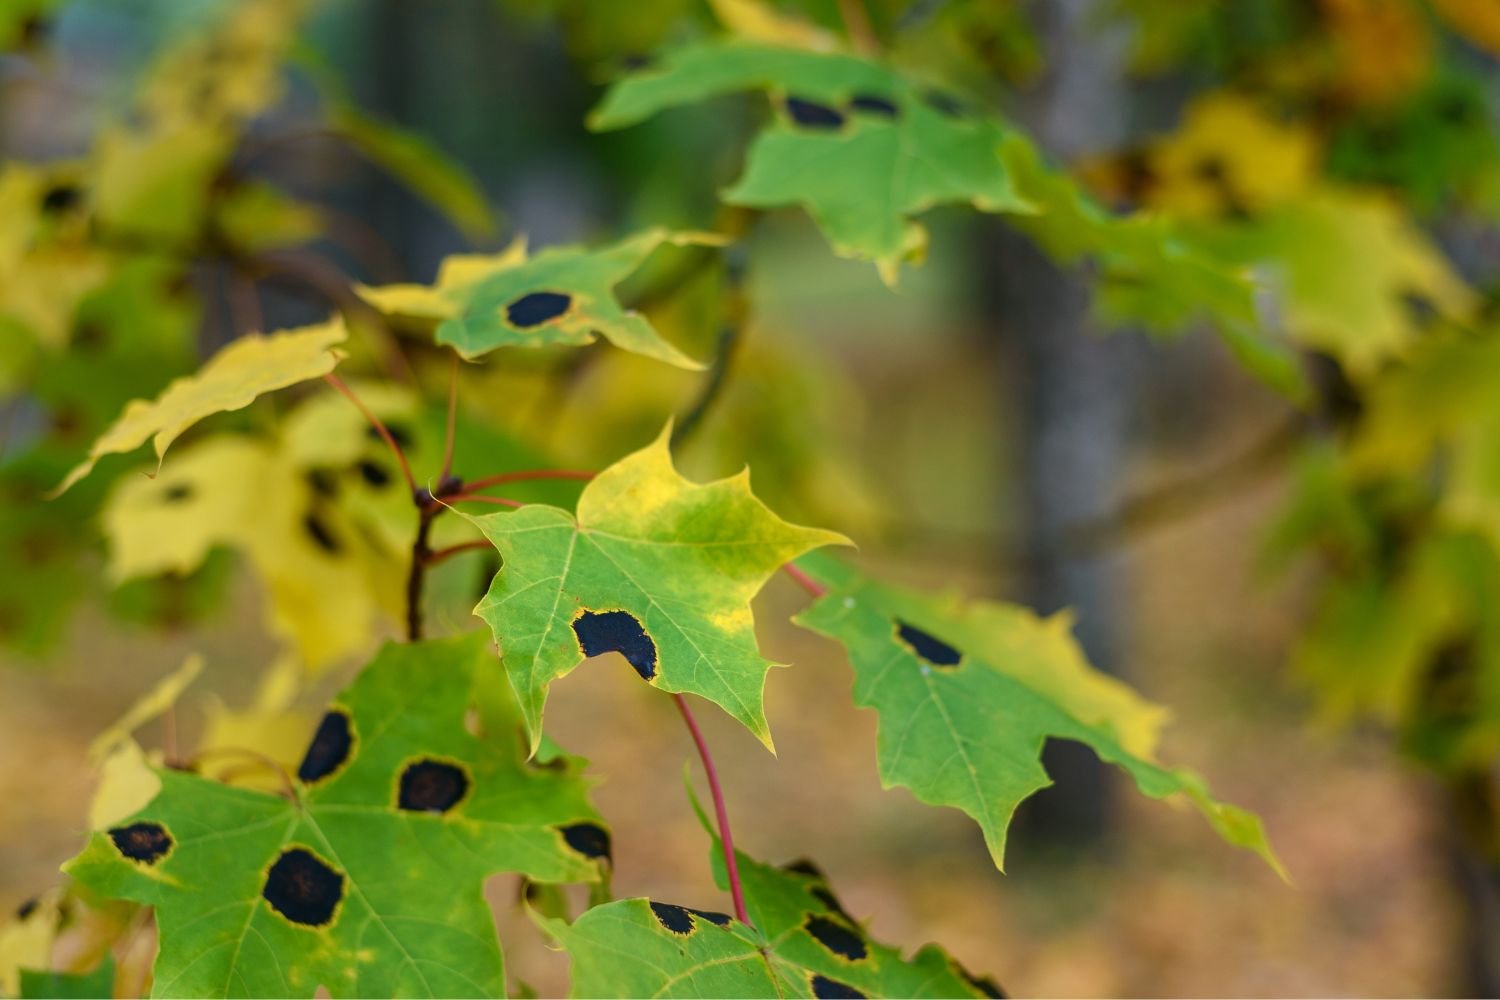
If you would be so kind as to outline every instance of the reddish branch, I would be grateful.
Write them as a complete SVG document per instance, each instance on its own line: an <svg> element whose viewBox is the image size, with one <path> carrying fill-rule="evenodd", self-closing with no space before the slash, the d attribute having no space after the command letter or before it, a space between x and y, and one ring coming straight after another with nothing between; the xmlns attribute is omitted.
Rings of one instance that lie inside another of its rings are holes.
<svg viewBox="0 0 1500 1000"><path fill-rule="evenodd" d="M596 476L596 472L581 470L524 470L479 478L465 484L465 492L471 494L480 490L521 481L546 480L573 480L588 481Z"/></svg>
<svg viewBox="0 0 1500 1000"><path fill-rule="evenodd" d="M323 375L326 381L349 400L361 413L381 437L395 456L409 491L414 497L418 494L418 488L403 450L385 425L335 373L330 373Z"/></svg>
<svg viewBox="0 0 1500 1000"><path fill-rule="evenodd" d="M683 695L674 692L673 696L695 743L704 767L715 809L728 882L736 918L744 924L750 924L745 905L727 811L714 762L705 740Z"/></svg>
<svg viewBox="0 0 1500 1000"><path fill-rule="evenodd" d="M487 550L492 549L492 545L486 538L453 545L439 550L431 551L426 560L428 566L436 565L448 559L468 551Z"/></svg>
<svg viewBox="0 0 1500 1000"><path fill-rule="evenodd" d="M828 590L792 563L786 563L781 567L783 571L813 597L817 598L825 595Z"/></svg>

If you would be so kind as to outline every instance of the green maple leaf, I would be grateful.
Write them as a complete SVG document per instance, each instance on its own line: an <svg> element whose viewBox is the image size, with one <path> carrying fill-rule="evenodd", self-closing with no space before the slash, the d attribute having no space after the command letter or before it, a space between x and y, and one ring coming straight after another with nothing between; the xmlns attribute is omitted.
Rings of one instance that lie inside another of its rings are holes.
<svg viewBox="0 0 1500 1000"><path fill-rule="evenodd" d="M387 646L334 704L320 725L294 782L298 801L233 787L171 769L160 769L161 791L144 809L94 836L65 869L92 892L154 905L162 944L154 969L154 996L312 996L320 985L332 996L496 996L504 994L503 961L481 885L494 872L519 872L543 882L594 880L601 875L600 828L573 760L545 770L524 763L513 707L495 705L494 692L504 688L486 638L480 633L443 641ZM479 710L484 739L471 735L464 722L471 705Z"/></svg>
<svg viewBox="0 0 1500 1000"><path fill-rule="evenodd" d="M804 206L821 227L839 255L878 261L889 278L901 260L919 254L926 236L912 217L940 204L963 202L987 212L1030 212L1033 206L1018 192L998 149L1009 130L995 119L971 114L950 97L925 87L876 62L846 54L816 52L759 42L732 39L694 44L672 51L656 64L615 83L590 118L591 128L610 129L634 124L666 108L747 89L771 92L781 112L750 146L743 176L722 196L731 203L755 207Z"/></svg>
<svg viewBox="0 0 1500 1000"><path fill-rule="evenodd" d="M671 463L668 426L653 444L601 472L580 495L576 516L545 504L470 518L502 554L503 567L475 612L491 626L535 748L549 685L573 670L589 654L620 651L644 679L665 691L694 693L717 703L771 747L763 706L763 686L771 664L758 652L749 602L780 565L820 545L848 543L836 533L788 524L773 513L749 490L748 473L699 486L681 477Z"/></svg>
<svg viewBox="0 0 1500 1000"><path fill-rule="evenodd" d="M878 758L883 784L907 786L923 802L960 808L980 825L995 864L1002 869L1008 824L1021 801L1051 783L1039 759L1047 738L1076 739L1130 774L1143 794L1157 798L1186 794L1225 840L1258 852L1277 872L1281 870L1257 816L1211 798L1202 779L1185 769L1167 769L1154 762L1154 747L1165 713L1121 682L1091 669L1070 634L1067 616L1040 619L1019 606L936 598L868 580L831 558L811 556L798 564L830 590L793 620L845 645L855 671L855 703L879 712Z"/></svg>
<svg viewBox="0 0 1500 1000"><path fill-rule="evenodd" d="M556 918L536 918L571 956L574 997L981 997L1002 995L992 980L973 976L936 946L926 945L908 959L897 949L871 940L864 927L845 912L820 871L806 860L779 869L736 852L750 927L726 915L638 898L611 902L588 910L570 925ZM717 839L712 852L720 888L727 886Z"/></svg>
<svg viewBox="0 0 1500 1000"><path fill-rule="evenodd" d="M495 255L460 254L445 259L432 286L408 284L358 288L360 296L384 314L423 325L434 324L437 343L453 346L465 358L474 359L500 347L582 346L593 342L600 333L615 346L691 370L703 367L661 337L643 316L622 306L612 290L662 245L717 245L723 240L708 233L675 233L657 227L597 250L576 246L551 247L529 258L523 240Z"/></svg>

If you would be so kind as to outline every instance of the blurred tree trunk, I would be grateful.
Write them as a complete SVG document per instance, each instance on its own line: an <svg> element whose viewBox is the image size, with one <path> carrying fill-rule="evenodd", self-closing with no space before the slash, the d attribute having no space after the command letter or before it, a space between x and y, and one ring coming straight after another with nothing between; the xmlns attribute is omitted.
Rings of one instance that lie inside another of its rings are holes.
<svg viewBox="0 0 1500 1000"><path fill-rule="evenodd" d="M1077 635L1094 665L1118 671L1122 630L1118 566L1109 555L1070 553L1065 538L1068 527L1109 512L1118 501L1132 391L1130 338L1101 335L1091 317L1090 283L1080 269L1059 269L1028 241L998 222L988 229L976 258L987 268L983 276L998 386L1016 392L1020 432L1020 478L1025 537L1025 600L1044 614L1072 606L1078 614ZM1100 0L1051 0L1033 5L1033 21L1045 51L1046 76L1020 107L1020 116L1051 156L1064 160L1117 143L1122 138L1127 110L1121 39L1100 33ZM1044 843L1097 844L1111 817L1111 793L1105 770L1092 752L1078 744L1050 742L1042 760L1059 787L1039 793L1018 815L1018 835Z"/></svg>

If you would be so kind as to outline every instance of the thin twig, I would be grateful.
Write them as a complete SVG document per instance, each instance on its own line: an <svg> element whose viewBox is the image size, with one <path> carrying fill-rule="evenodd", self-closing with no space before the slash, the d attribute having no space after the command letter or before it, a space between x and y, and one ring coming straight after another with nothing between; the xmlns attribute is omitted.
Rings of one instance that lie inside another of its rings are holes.
<svg viewBox="0 0 1500 1000"><path fill-rule="evenodd" d="M436 565L462 553L484 549L489 550L493 548L492 544L486 538L452 545L442 549L430 551L426 560L428 566Z"/></svg>
<svg viewBox="0 0 1500 1000"><path fill-rule="evenodd" d="M822 597L828 590L792 563L786 563L780 568L814 598Z"/></svg>
<svg viewBox="0 0 1500 1000"><path fill-rule="evenodd" d="M466 502L473 502L517 508L527 506L524 502L502 497L494 497L486 495L475 495L467 493L459 493L446 498L446 503L451 504Z"/></svg>
<svg viewBox="0 0 1500 1000"><path fill-rule="evenodd" d="M523 470L484 477L465 483L464 488L466 495L485 489L517 482L537 480L572 480L585 481L592 480L598 473L584 470Z"/></svg>
<svg viewBox="0 0 1500 1000"><path fill-rule="evenodd" d="M447 414L443 459L439 478L440 482L446 482L451 476L455 441L457 400L458 372L459 359L457 352L452 352L451 359Z"/></svg>
<svg viewBox="0 0 1500 1000"><path fill-rule="evenodd" d="M851 41L856 49L864 55L876 55L880 47L878 38L871 23L863 0L838 0L838 7Z"/></svg>
<svg viewBox="0 0 1500 1000"><path fill-rule="evenodd" d="M737 862L727 810L713 759L707 744L683 695L675 692L673 697L695 743L704 767L715 809L728 882L736 917L743 924L750 925L737 866Z"/></svg>
<svg viewBox="0 0 1500 1000"><path fill-rule="evenodd" d="M205 759L227 755L243 757L252 760L281 777L284 793L294 802L301 801L290 775L280 763L267 755L253 749L233 746L207 748L199 751L184 764L187 768L197 770Z"/></svg>
<svg viewBox="0 0 1500 1000"><path fill-rule="evenodd" d="M671 438L671 444L674 448L682 446L696 433L710 410L721 394L727 379L728 370L741 338L743 327L743 322L729 322L721 329L716 354L699 394L689 409L675 425Z"/></svg>
<svg viewBox="0 0 1500 1000"><path fill-rule="evenodd" d="M406 593L407 627L408 641L414 642L422 639L424 623L422 611L425 574L432 553L429 546L430 529L434 518L444 507L422 507L420 512L418 529L412 546Z"/></svg>
<svg viewBox="0 0 1500 1000"><path fill-rule="evenodd" d="M418 494L418 488L403 450L385 425L336 374L331 372L324 375L324 380L350 400L382 438L395 456L411 495L415 498Z"/></svg>

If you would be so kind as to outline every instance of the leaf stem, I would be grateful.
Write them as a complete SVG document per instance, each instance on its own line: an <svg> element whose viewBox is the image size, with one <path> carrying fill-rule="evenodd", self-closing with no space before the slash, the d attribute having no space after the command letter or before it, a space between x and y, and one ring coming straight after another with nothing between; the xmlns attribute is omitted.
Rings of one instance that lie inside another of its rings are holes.
<svg viewBox="0 0 1500 1000"><path fill-rule="evenodd" d="M742 924L751 925L745 905L726 806L711 753L684 696L674 692L673 697L681 713L698 751L703 764L714 805L728 882L736 917Z"/></svg>
<svg viewBox="0 0 1500 1000"><path fill-rule="evenodd" d="M814 598L820 597L827 593L827 589L792 563L786 563L780 568Z"/></svg>
<svg viewBox="0 0 1500 1000"><path fill-rule="evenodd" d="M523 502L507 498L484 495L476 495L465 492L452 495L446 498L447 504L453 504L465 502L473 502L504 506L512 508L520 508L527 505Z"/></svg>
<svg viewBox="0 0 1500 1000"><path fill-rule="evenodd" d="M479 539L450 546L438 550L430 551L426 559L427 565L432 566L445 561L450 558L465 552L492 548L492 544L486 539Z"/></svg>
<svg viewBox="0 0 1500 1000"><path fill-rule="evenodd" d="M418 488L403 450L384 424L335 373L330 372L323 376L326 381L349 400L361 413L382 438L395 456L414 502L418 502Z"/></svg>
<svg viewBox="0 0 1500 1000"><path fill-rule="evenodd" d="M418 529L412 545L411 558L406 591L407 633L408 641L416 642L423 637L422 601L425 582L425 571L432 553L429 544L431 524L441 507L423 506L420 511Z"/></svg>
<svg viewBox="0 0 1500 1000"><path fill-rule="evenodd" d="M203 760L227 755L244 757L257 763L279 776L282 782L284 792L291 801L300 803L300 798L290 775L280 763L267 755L253 749L235 746L222 746L200 750L184 763L185 767L196 770L200 767Z"/></svg>
<svg viewBox="0 0 1500 1000"><path fill-rule="evenodd" d="M439 481L444 482L448 480L451 474L455 442L457 399L458 368L459 358L455 351L451 356L451 362L448 395L448 401L443 458Z"/></svg>
<svg viewBox="0 0 1500 1000"><path fill-rule="evenodd" d="M465 491L470 494L483 489L515 482L538 480L571 480L588 481L597 476L595 472L583 470L523 470L484 477L465 483Z"/></svg>

